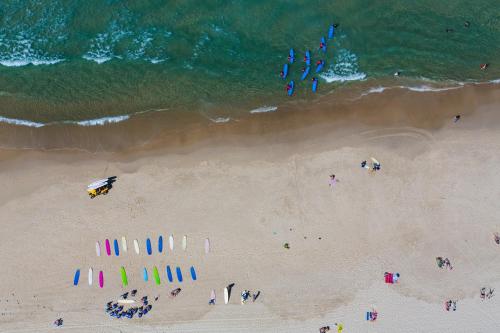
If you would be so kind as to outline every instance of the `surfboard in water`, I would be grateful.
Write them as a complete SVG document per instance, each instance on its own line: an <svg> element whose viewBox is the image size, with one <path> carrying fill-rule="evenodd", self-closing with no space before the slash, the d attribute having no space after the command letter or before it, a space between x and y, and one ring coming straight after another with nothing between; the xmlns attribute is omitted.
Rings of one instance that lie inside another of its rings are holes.
<svg viewBox="0 0 500 333"><path fill-rule="evenodd" d="M182 241L182 247L183 251L186 251L187 245L187 235L184 235Z"/></svg>
<svg viewBox="0 0 500 333"><path fill-rule="evenodd" d="M151 255L152 253L152 251L151 242L149 238L147 238L146 243L146 247L148 255Z"/></svg>
<svg viewBox="0 0 500 333"><path fill-rule="evenodd" d="M160 285L160 278L157 267L155 265L153 268L153 275L156 285Z"/></svg>
<svg viewBox="0 0 500 333"><path fill-rule="evenodd" d="M90 287L93 283L93 269L91 268L89 268L88 275L88 283Z"/></svg>
<svg viewBox="0 0 500 333"><path fill-rule="evenodd" d="M79 282L80 273L80 269L77 269L75 272L74 276L74 280L73 282L74 286L77 286Z"/></svg>
<svg viewBox="0 0 500 333"><path fill-rule="evenodd" d="M163 237L160 235L158 239L158 252L161 253L162 253L163 249Z"/></svg>
<svg viewBox="0 0 500 333"><path fill-rule="evenodd" d="M208 238L206 238L205 241L205 253L208 254L210 250L210 242Z"/></svg>
<svg viewBox="0 0 500 333"><path fill-rule="evenodd" d="M140 252L138 241L137 239L134 239L134 247L136 254L139 254Z"/></svg>
<svg viewBox="0 0 500 333"><path fill-rule="evenodd" d="M194 266L191 266L190 269L190 273L193 281L196 281L197 279L196 271L195 270Z"/></svg>
<svg viewBox="0 0 500 333"><path fill-rule="evenodd" d="M183 278L182 273L180 267L176 267L176 272L178 281L181 282L183 281Z"/></svg>
<svg viewBox="0 0 500 333"><path fill-rule="evenodd" d="M124 267L122 266L120 269L121 276L122 282L123 287L126 287L128 284L128 280L126 272Z"/></svg>
<svg viewBox="0 0 500 333"><path fill-rule="evenodd" d="M228 304L229 300L229 291L227 287L225 288L224 289L224 300L225 304Z"/></svg>
<svg viewBox="0 0 500 333"><path fill-rule="evenodd" d="M147 283L148 279L148 275L147 270L144 266L143 271L143 277L144 281L146 281Z"/></svg>
<svg viewBox="0 0 500 333"><path fill-rule="evenodd" d="M169 238L169 242L170 250L173 251L174 245L174 240L173 235L170 235Z"/></svg>
<svg viewBox="0 0 500 333"><path fill-rule="evenodd" d="M171 269L169 265L166 266L166 271L167 277L169 282L173 282L173 278Z"/></svg>
<svg viewBox="0 0 500 333"><path fill-rule="evenodd" d="M122 248L124 252L127 252L128 248L127 247L127 242L125 237L123 235L121 239L122 244Z"/></svg>
<svg viewBox="0 0 500 333"><path fill-rule="evenodd" d="M116 256L119 256L119 245L117 240L115 238L114 243L114 251Z"/></svg>
<svg viewBox="0 0 500 333"><path fill-rule="evenodd" d="M96 255L99 257L101 254L101 247L99 241L96 241Z"/></svg>
<svg viewBox="0 0 500 333"><path fill-rule="evenodd" d="M104 284L104 280L103 271L100 271L99 274L99 284L100 288L103 288Z"/></svg>
<svg viewBox="0 0 500 333"><path fill-rule="evenodd" d="M110 243L109 239L106 239L105 242L106 252L109 257L111 254L111 250Z"/></svg>

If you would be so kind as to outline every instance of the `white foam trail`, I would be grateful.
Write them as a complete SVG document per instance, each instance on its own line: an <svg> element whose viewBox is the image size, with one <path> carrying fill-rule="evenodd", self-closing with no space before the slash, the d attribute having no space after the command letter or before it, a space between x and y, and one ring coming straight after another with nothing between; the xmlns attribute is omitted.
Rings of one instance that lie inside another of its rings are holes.
<svg viewBox="0 0 500 333"><path fill-rule="evenodd" d="M500 83L500 79L493 79L495 80L491 80L490 83L497 84L499 84Z"/></svg>
<svg viewBox="0 0 500 333"><path fill-rule="evenodd" d="M209 118L212 122L217 123L225 123L230 121L232 119L229 117L219 117L215 118Z"/></svg>
<svg viewBox="0 0 500 333"><path fill-rule="evenodd" d="M336 55L332 65L330 65L329 69L325 72L319 75L322 78L328 83L336 82L357 81L366 79L366 74L362 72L358 72L358 67L357 56L349 50L345 49L340 49Z"/></svg>
<svg viewBox="0 0 500 333"><path fill-rule="evenodd" d="M24 120L17 119L4 117L0 116L0 122L6 123L8 124L22 126L33 127L37 128L45 126L45 124L41 123Z"/></svg>
<svg viewBox="0 0 500 333"><path fill-rule="evenodd" d="M329 71L325 73L320 75L327 83L335 82L339 82L354 81L363 80L366 78L366 74L362 73L358 73L346 76L338 75L336 75L333 71Z"/></svg>
<svg viewBox="0 0 500 333"><path fill-rule="evenodd" d="M252 114L256 113L260 113L273 112L277 110L279 108L276 106L265 106L255 109L251 110L250 113Z"/></svg>
<svg viewBox="0 0 500 333"><path fill-rule="evenodd" d="M64 61L64 59L31 59L27 58L29 59L4 59L0 60L0 64L7 67L18 67L30 65L38 66L39 65L50 65L58 63Z"/></svg>
<svg viewBox="0 0 500 333"><path fill-rule="evenodd" d="M81 121L73 122L69 122L76 124L80 126L100 126L108 124L121 122L129 119L131 117L128 115L122 115L120 116L110 117L106 117L95 119Z"/></svg>
<svg viewBox="0 0 500 333"><path fill-rule="evenodd" d="M407 89L411 91L420 92L435 92L451 90L463 88L463 85L451 87L443 87L439 88L426 85L420 85L422 86L410 87L402 86L398 86L398 88L405 89Z"/></svg>
<svg viewBox="0 0 500 333"><path fill-rule="evenodd" d="M85 60L92 61L93 61L99 64L101 64L108 61L112 59L112 57L94 57L90 55L84 55L82 56Z"/></svg>

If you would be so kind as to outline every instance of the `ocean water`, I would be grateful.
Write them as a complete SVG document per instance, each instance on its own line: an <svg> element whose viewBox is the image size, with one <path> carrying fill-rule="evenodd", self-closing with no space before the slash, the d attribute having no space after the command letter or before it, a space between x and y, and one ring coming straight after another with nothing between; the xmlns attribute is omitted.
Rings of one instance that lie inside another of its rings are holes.
<svg viewBox="0 0 500 333"><path fill-rule="evenodd" d="M59 122L72 122L85 126L99 125L127 120L133 114L154 111L199 112L215 122L229 121L240 112L253 113L279 111L279 105L289 100L314 100L310 80L300 81L303 54L306 49L311 49L313 63L320 58L326 60L326 69L320 74L318 94L325 94L342 86L370 82L374 93L383 89L378 82L401 70L401 77L411 78L414 90L440 89L469 82L486 82L500 79L500 18L497 1L489 0L465 1L397 0L375 1L355 0L321 1L291 0L177 1L145 0L135 1L101 0L7 0L0 2L0 122L36 127ZM291 47L295 48L297 61L291 65L289 78L296 81L295 96L287 97L284 87L286 82L278 77ZM330 23L338 24L334 41L328 41L328 53L324 55L318 51L320 36L326 36ZM486 72L479 69L480 63L491 63ZM465 21L471 22L469 27L464 26Z"/></svg>

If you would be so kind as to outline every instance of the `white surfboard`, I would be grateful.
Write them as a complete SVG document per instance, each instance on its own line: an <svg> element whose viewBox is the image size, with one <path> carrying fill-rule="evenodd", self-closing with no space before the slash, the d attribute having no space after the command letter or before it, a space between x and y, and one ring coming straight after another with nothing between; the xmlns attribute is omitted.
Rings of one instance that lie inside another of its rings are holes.
<svg viewBox="0 0 500 333"><path fill-rule="evenodd" d="M134 239L134 247L136 254L139 254L140 253L138 241L137 239Z"/></svg>
<svg viewBox="0 0 500 333"><path fill-rule="evenodd" d="M210 300L214 300L215 303L216 299L216 295L215 290L212 289L211 292L210 296Z"/></svg>
<svg viewBox="0 0 500 333"><path fill-rule="evenodd" d="M373 157L371 157L372 162L376 164L381 164L377 161L379 160L377 160Z"/></svg>
<svg viewBox="0 0 500 333"><path fill-rule="evenodd" d="M188 236L184 235L182 241L182 247L183 251L186 251L187 245L187 237Z"/></svg>
<svg viewBox="0 0 500 333"><path fill-rule="evenodd" d="M106 179L102 179L94 182L88 185L88 189L90 189L94 188L99 187L108 183L110 181L107 178Z"/></svg>
<svg viewBox="0 0 500 333"><path fill-rule="evenodd" d="M101 255L101 249L99 241L97 241L96 244L96 253L98 257Z"/></svg>
<svg viewBox="0 0 500 333"><path fill-rule="evenodd" d="M173 251L174 247L174 240L173 235L170 235L169 238L169 246L171 251Z"/></svg>
<svg viewBox="0 0 500 333"><path fill-rule="evenodd" d="M210 250L210 242L208 238L206 238L205 241L205 253L208 254Z"/></svg>
<svg viewBox="0 0 500 333"><path fill-rule="evenodd" d="M122 304L134 304L136 301L132 299L121 299L117 301L117 303Z"/></svg>
<svg viewBox="0 0 500 333"><path fill-rule="evenodd" d="M122 247L124 252L127 252L127 244L126 239L123 235L121 240L122 242Z"/></svg>
<svg viewBox="0 0 500 333"><path fill-rule="evenodd" d="M229 291L227 287L225 288L224 289L224 300L225 304L228 304L229 300Z"/></svg>
<svg viewBox="0 0 500 333"><path fill-rule="evenodd" d="M93 282L93 269L91 268L89 268L88 275L88 282L89 286L91 286Z"/></svg>

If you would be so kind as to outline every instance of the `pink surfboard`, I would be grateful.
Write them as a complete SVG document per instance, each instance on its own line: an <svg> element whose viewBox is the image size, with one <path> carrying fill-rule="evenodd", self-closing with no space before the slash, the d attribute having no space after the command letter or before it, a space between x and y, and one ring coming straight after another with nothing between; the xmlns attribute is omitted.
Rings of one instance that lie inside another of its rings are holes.
<svg viewBox="0 0 500 333"><path fill-rule="evenodd" d="M111 251L110 242L107 238L105 242L105 243L107 255L109 256L111 255Z"/></svg>
<svg viewBox="0 0 500 333"><path fill-rule="evenodd" d="M100 288L103 288L104 284L104 280L103 273L101 270L99 273L99 284Z"/></svg>

